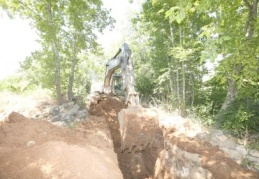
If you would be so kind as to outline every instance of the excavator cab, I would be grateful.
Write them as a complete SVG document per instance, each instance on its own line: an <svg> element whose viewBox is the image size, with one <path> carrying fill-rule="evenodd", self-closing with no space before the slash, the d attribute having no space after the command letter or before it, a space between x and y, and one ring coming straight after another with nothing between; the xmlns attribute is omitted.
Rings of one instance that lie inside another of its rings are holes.
<svg viewBox="0 0 259 179"><path fill-rule="evenodd" d="M123 86L123 81L122 76L123 75L116 73L112 75L112 93L119 95L124 95Z"/></svg>
<svg viewBox="0 0 259 179"><path fill-rule="evenodd" d="M155 140L159 126L158 114L155 109L143 108L139 103L139 94L135 90L135 80L133 66L133 62L131 56L132 52L128 45L129 44L124 43L114 57L110 59L106 65L106 70L103 89L103 93L112 93L121 94L125 95L127 107L127 109L123 109L119 112L118 117L119 124L120 128L121 140L121 150L122 152L128 149L131 153L132 149L137 150L144 150L148 145L152 146ZM120 74L115 74L115 71L119 69L121 70Z"/></svg>

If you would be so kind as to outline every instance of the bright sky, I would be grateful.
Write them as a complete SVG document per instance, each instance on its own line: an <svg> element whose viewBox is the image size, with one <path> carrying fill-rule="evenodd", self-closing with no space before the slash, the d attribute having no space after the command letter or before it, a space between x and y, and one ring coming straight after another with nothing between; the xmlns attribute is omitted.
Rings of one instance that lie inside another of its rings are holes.
<svg viewBox="0 0 259 179"><path fill-rule="evenodd" d="M40 48L39 44L35 40L37 39L37 35L34 30L31 29L28 22L19 18L11 19L6 15L3 12L0 16L0 80L7 76L13 73L17 70L19 66L19 62L22 61L34 51ZM105 51L110 51L112 45L119 43L126 40L123 36L123 29L129 22L127 14L128 14L136 9L136 5L133 5L128 2L130 0L103 0L105 7L112 10L111 15L116 19L116 23L114 31L105 30L104 34L100 36L99 42L103 45Z"/></svg>
<svg viewBox="0 0 259 179"><path fill-rule="evenodd" d="M109 50L114 50L114 46L118 47L119 49L121 44L122 46L122 43L127 42L127 28L131 22L130 23L130 18L131 14L132 14L139 10L140 5L139 5L142 0L134 0L133 3L129 3L129 0L103 0L104 4L104 5L107 9L111 9L111 15L116 21L115 28L111 31L109 31L109 29L105 30L103 35L101 35L99 41L103 46L104 50L109 54Z"/></svg>
<svg viewBox="0 0 259 179"><path fill-rule="evenodd" d="M37 36L35 32L36 31L31 30L31 29L27 21L22 20L19 18L14 19L10 19L6 14L2 14L0 18L0 79L1 79L13 73L18 69L19 65L19 61L23 61L24 60L26 56L30 55L31 52L39 48L39 46L35 40Z"/></svg>

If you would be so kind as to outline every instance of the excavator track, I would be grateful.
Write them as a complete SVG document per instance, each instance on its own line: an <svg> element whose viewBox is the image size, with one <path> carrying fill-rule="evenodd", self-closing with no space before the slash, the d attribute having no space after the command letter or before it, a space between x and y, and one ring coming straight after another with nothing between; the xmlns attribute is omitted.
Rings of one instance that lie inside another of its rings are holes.
<svg viewBox="0 0 259 179"><path fill-rule="evenodd" d="M132 107L130 108L121 110L118 115L119 125L120 125L121 143L121 150L122 152L128 149L130 153L133 149L137 151L138 150L144 150L148 145L152 146L155 140L157 133L159 125L158 114L156 110L154 109L145 108L139 107Z"/></svg>

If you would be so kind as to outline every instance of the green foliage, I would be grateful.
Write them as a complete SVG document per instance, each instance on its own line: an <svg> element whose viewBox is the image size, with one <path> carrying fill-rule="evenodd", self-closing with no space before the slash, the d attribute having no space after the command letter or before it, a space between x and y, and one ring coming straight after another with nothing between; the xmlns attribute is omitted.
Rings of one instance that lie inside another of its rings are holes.
<svg viewBox="0 0 259 179"><path fill-rule="evenodd" d="M163 1L147 1L142 4L143 12L133 20L136 30L140 32L137 38L134 35L133 39L141 39L144 48L139 48L139 43L136 44L138 48L133 49L134 53L143 57L140 58L141 62L136 62L142 64L142 66L148 66L152 72L152 76L150 77L153 81L154 86L153 95L161 99L165 97L170 100L169 105L179 108L185 108L185 105L190 106L194 103L194 94L199 91L199 87L202 82L202 74L206 73L205 68L201 68L200 60L200 56L202 48L197 31L203 26L204 19L200 18L204 14L200 13L196 13L195 8L198 4L194 4L190 1L180 2L182 1L163 0ZM147 74L146 69L142 72L137 74L137 79L142 79L138 75Z"/></svg>
<svg viewBox="0 0 259 179"><path fill-rule="evenodd" d="M245 158L241 161L241 165L244 167L249 168L253 168L255 165L256 164L247 158Z"/></svg>
<svg viewBox="0 0 259 179"><path fill-rule="evenodd" d="M231 130L236 135L243 135L247 127L250 132L258 132L258 110L255 110L258 102L250 99L258 99L259 95L259 80L258 71L259 67L258 54L258 45L259 31L257 17L250 18L255 20L252 22L249 21L251 2L249 0L250 5L241 0L228 1L184 0L145 0L142 6L142 12L133 19L134 26L138 34L134 34L132 38L134 51L139 57L137 63L138 71L137 76L138 84L152 85L144 79L153 79L154 88L153 95L159 105L163 100L165 105L180 109L183 105L192 113L199 116L203 122L210 125L216 123L216 115L222 111L222 104L229 100L226 96L231 93L229 86L234 81L237 89L236 93L233 92L232 96L236 100L224 114L222 126L224 129ZM208 61L212 64L217 64L211 80L204 82L203 77L207 75L206 62ZM145 70L140 68L144 66L148 66L152 75ZM142 88L138 88L144 92L148 92ZM140 48L139 44L143 44ZM220 56L224 58L217 58Z"/></svg>
<svg viewBox="0 0 259 179"><path fill-rule="evenodd" d="M28 83L28 81L24 80L24 78L19 75L21 74L16 74L18 75L13 75L1 80L0 83L0 91L6 91L18 94L23 93L26 91L31 90L36 88L36 86Z"/></svg>
<svg viewBox="0 0 259 179"><path fill-rule="evenodd" d="M258 108L259 104L254 103L254 102L251 98L250 100L246 99L244 103L244 100L238 100L233 103L229 108L228 110L224 112L224 118L228 120L223 120L222 127L224 129L230 131L235 135L239 137L243 137L246 135L246 131L251 132L259 132L258 128L259 124L258 112L254 111Z"/></svg>
<svg viewBox="0 0 259 179"><path fill-rule="evenodd" d="M258 17L253 15L250 10L259 8L252 8L252 1L232 0L234 1L190 0L145 0L142 5L142 11L132 19L134 29L127 38L134 53L134 68L136 76L136 89L145 97L151 97L156 104L164 104L165 108L171 110L176 107L184 112L189 111L200 118L203 123L210 125L216 123L215 116L219 113L223 112L222 128L231 131L238 136L242 136L248 131L258 133L259 119L258 105L259 91L259 63L258 59L259 49L258 45L259 35ZM2 8L7 10L12 14L16 13L31 20L34 27L38 30L42 44L42 50L35 52L23 62L22 68L25 73L23 75L28 85L39 85L54 90L56 65L55 59L56 55L51 47L55 43L59 52L61 74L62 91L66 91L71 81L70 79L73 69L75 70L73 91L77 94L87 94L93 75L103 78L105 62L100 53L100 49L96 41L95 31L102 31L106 26L114 22L107 10L102 8L102 1L78 1L58 0L51 1L53 15L51 19L47 6L50 2L30 0L26 1L14 1L1 0L0 4ZM208 74L206 61L217 64L211 80L204 82L203 77ZM19 86L8 86L5 81L1 86L17 91L23 91ZM229 102L227 109L222 111L222 107L225 102ZM230 90L230 84L235 84L235 90ZM232 95L233 99L228 99L227 93ZM219 55L223 57L219 62ZM19 84L18 78L15 84Z"/></svg>
<svg viewBox="0 0 259 179"><path fill-rule="evenodd" d="M154 85L154 82L152 78L152 77L144 75L139 75L138 77L137 75L136 82L136 88L138 92L142 95L147 96L151 96L155 93L153 92L155 87Z"/></svg>
<svg viewBox="0 0 259 179"><path fill-rule="evenodd" d="M210 112L213 104L207 104L206 102L206 105L200 105L202 104L196 105L189 110L189 117L190 117L197 120L202 124L206 126L211 126L215 125L216 121L215 120L215 116L213 116Z"/></svg>
<svg viewBox="0 0 259 179"><path fill-rule="evenodd" d="M169 17L169 21L171 24L174 20L175 21L179 24L184 20L185 16L185 12L183 6L174 6L176 7L171 7L170 10L168 10L165 14L166 19L168 17ZM158 11L161 12L161 11L162 10Z"/></svg>
<svg viewBox="0 0 259 179"><path fill-rule="evenodd" d="M10 0L12 1L2 0L0 4L1 7L12 15L18 15L30 20L32 25L37 31L40 38L42 49L33 53L21 65L24 75L29 84L40 85L51 90L56 91L59 102L60 97L66 90L68 94L75 93L72 91L76 89L76 93L82 93L86 87L89 91L89 78L79 67L82 61L90 58L80 58L80 53L85 52L89 55L90 53L99 54L101 50L96 40L98 32L102 32L107 26L113 27L114 20L109 14L110 11L104 8L101 0L90 1L80 0L74 1L66 0L40 1L34 0L22 1Z"/></svg>
<svg viewBox="0 0 259 179"><path fill-rule="evenodd" d="M257 136L253 137L255 138L250 139L250 140L247 146L246 147L251 150L258 150L259 152L259 146L258 133Z"/></svg>

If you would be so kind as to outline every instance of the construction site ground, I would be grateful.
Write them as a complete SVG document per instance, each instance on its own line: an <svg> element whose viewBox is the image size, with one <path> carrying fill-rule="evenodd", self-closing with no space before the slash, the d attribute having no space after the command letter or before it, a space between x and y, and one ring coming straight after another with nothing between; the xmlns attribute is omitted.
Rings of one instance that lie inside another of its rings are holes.
<svg viewBox="0 0 259 179"><path fill-rule="evenodd" d="M164 149L164 141L168 132L160 128L158 131L156 139L152 148L148 148L144 150L130 153L126 151L122 153L120 149L120 135L117 115L120 110L126 107L120 98L116 98L105 95L95 99L89 106L89 114L88 119L69 127L62 127L54 125L48 121L39 119L35 120L16 112L12 112L0 122L0 179L10 179L61 178L73 179L74 178L87 178L92 179L96 178L105 179L114 179L118 178L135 179L153 178L156 170L155 165L159 157L160 152ZM183 148L187 148L189 151L202 152L205 147L208 155L218 152L214 148L211 148L206 145L197 147L190 147L190 143L194 142L190 139L186 137L184 141L179 141ZM234 162L230 163L231 169L227 168L226 170L240 171L246 173L251 171L244 170ZM9 105L9 111L12 106L12 102L5 102L1 101L1 105ZM211 171L219 172L217 166L212 166ZM8 109L1 106L1 112L3 113ZM223 158L215 158L215 161L221 162ZM52 99L42 97L41 102L45 100L50 100ZM250 172L257 178L257 174ZM21 106L25 105L24 100ZM178 140L176 137L172 140ZM14 108L14 111L18 109Z"/></svg>

